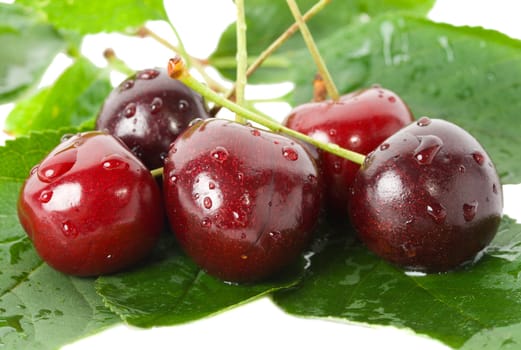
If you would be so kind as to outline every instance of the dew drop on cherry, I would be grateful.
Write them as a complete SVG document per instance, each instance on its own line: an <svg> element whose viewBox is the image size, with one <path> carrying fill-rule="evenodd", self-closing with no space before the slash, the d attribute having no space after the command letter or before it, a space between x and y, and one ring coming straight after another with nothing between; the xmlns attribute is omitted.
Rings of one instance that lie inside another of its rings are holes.
<svg viewBox="0 0 521 350"><path fill-rule="evenodd" d="M390 103L395 103L396 101L396 97L392 96L390 96L389 95L388 100Z"/></svg>
<svg viewBox="0 0 521 350"><path fill-rule="evenodd" d="M62 223L62 232L64 236L70 238L74 238L78 236L78 231L74 224L73 224L68 220Z"/></svg>
<svg viewBox="0 0 521 350"><path fill-rule="evenodd" d="M185 112L189 110L190 106L189 102L185 100L179 100L178 105L178 110L181 112Z"/></svg>
<svg viewBox="0 0 521 350"><path fill-rule="evenodd" d="M437 203L433 203L427 206L427 212L437 224L443 224L445 220L447 215L447 211L446 210L441 204Z"/></svg>
<svg viewBox="0 0 521 350"><path fill-rule="evenodd" d="M152 101L150 105L150 110L152 114L156 114L160 112L163 106L163 100L159 97L155 97Z"/></svg>
<svg viewBox="0 0 521 350"><path fill-rule="evenodd" d="M477 201L473 201L470 203L465 203L463 206L463 215L466 222L469 222L473 220L477 212L478 204L478 202Z"/></svg>
<svg viewBox="0 0 521 350"><path fill-rule="evenodd" d="M497 185L495 184L493 184L492 189L494 194L498 194L498 192Z"/></svg>
<svg viewBox="0 0 521 350"><path fill-rule="evenodd" d="M124 170L129 168L129 164L118 156L116 155L112 155L105 157L102 161L102 165L104 169L109 170Z"/></svg>
<svg viewBox="0 0 521 350"><path fill-rule="evenodd" d="M211 226L211 220L207 217L206 217L201 220L201 225L202 227L206 227L207 228Z"/></svg>
<svg viewBox="0 0 521 350"><path fill-rule="evenodd" d="M68 172L74 165L76 163L77 151L78 150L70 148L55 154L52 158L47 160L41 164L37 171L37 176L41 181L49 183Z"/></svg>
<svg viewBox="0 0 521 350"><path fill-rule="evenodd" d="M150 80L156 78L159 74L160 72L156 70L152 69L146 69L148 70L144 70L137 73L136 78L139 79L146 80Z"/></svg>
<svg viewBox="0 0 521 350"><path fill-rule="evenodd" d="M474 152L472 155L474 160L475 160L478 165L482 166L484 164L485 160L485 159L484 155L478 152Z"/></svg>
<svg viewBox="0 0 521 350"><path fill-rule="evenodd" d="M216 186L214 182L210 181L208 184L209 189L212 190L216 188Z"/></svg>
<svg viewBox="0 0 521 350"><path fill-rule="evenodd" d="M193 119L189 122L188 127L191 127L198 123L203 121L203 119L201 118L195 118Z"/></svg>
<svg viewBox="0 0 521 350"><path fill-rule="evenodd" d="M38 171L40 164L36 164L38 165L33 166L30 171L30 175L33 175Z"/></svg>
<svg viewBox="0 0 521 350"><path fill-rule="evenodd" d="M427 126L431 124L431 119L429 117L423 116L417 121L417 125L421 127L423 127Z"/></svg>
<svg viewBox="0 0 521 350"><path fill-rule="evenodd" d="M223 162L228 158L228 152L225 147L219 146L218 145L211 153L211 157L215 160L222 163Z"/></svg>
<svg viewBox="0 0 521 350"><path fill-rule="evenodd" d="M253 129L250 131L253 136L260 136L261 134L259 130L257 129Z"/></svg>
<svg viewBox="0 0 521 350"><path fill-rule="evenodd" d="M120 86L120 91L123 91L131 89L134 85L135 84L134 80L125 80Z"/></svg>
<svg viewBox="0 0 521 350"><path fill-rule="evenodd" d="M282 149L282 153L285 159L292 161L296 161L298 158L298 154L296 150L290 147L283 147Z"/></svg>
<svg viewBox="0 0 521 350"><path fill-rule="evenodd" d="M418 163L422 165L426 165L431 164L435 157L438 153L443 145L443 141L438 137L434 135L425 135L423 136L418 136L420 143L414 151L414 157Z"/></svg>
<svg viewBox="0 0 521 350"><path fill-rule="evenodd" d="M384 143L380 145L380 149L381 151L385 151L385 150L389 149L390 146L389 143Z"/></svg>
<svg viewBox="0 0 521 350"><path fill-rule="evenodd" d="M60 139L60 142L65 142L72 138L72 137L76 135L75 134L67 133L65 135L64 133Z"/></svg>
<svg viewBox="0 0 521 350"><path fill-rule="evenodd" d="M209 197L205 197L203 200L203 206L207 209L211 209L213 204L211 198Z"/></svg>
<svg viewBox="0 0 521 350"><path fill-rule="evenodd" d="M125 108L123 113L126 118L130 118L134 116L135 115L137 110L137 106L136 103L132 102L125 107Z"/></svg>
<svg viewBox="0 0 521 350"><path fill-rule="evenodd" d="M458 167L458 171L462 174L464 174L466 171L466 167L463 165L461 165Z"/></svg>
<svg viewBox="0 0 521 350"><path fill-rule="evenodd" d="M47 190L43 190L45 191L42 191L39 197L39 201L42 203L47 203L52 199L53 193L54 192Z"/></svg>

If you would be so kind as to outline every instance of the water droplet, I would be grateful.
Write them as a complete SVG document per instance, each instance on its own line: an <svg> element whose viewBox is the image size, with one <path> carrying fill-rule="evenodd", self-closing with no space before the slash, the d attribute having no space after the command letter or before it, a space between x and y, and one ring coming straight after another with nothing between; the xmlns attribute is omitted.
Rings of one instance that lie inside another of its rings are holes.
<svg viewBox="0 0 521 350"><path fill-rule="evenodd" d="M244 178L244 174L242 172L238 172L237 175L237 180L241 183L243 183Z"/></svg>
<svg viewBox="0 0 521 350"><path fill-rule="evenodd" d="M191 127L198 123L203 121L203 119L201 118L195 118L193 119L189 122L188 127Z"/></svg>
<svg viewBox="0 0 521 350"><path fill-rule="evenodd" d="M47 160L38 167L37 172L37 176L41 181L49 183L68 172L74 165L76 161L77 153L77 149L69 148L56 154L51 158Z"/></svg>
<svg viewBox="0 0 521 350"><path fill-rule="evenodd" d="M426 165L431 164L435 157L443 146L443 141L439 137L432 135L426 135L422 136L419 136L420 143L414 152L414 156L417 162L422 165Z"/></svg>
<svg viewBox="0 0 521 350"><path fill-rule="evenodd" d="M130 102L125 108L123 113L126 118L130 118L134 116L136 112L137 108L137 106L134 102Z"/></svg>
<svg viewBox="0 0 521 350"><path fill-rule="evenodd" d="M431 120L429 117L423 116L417 121L417 125L421 127L427 126L431 124L432 121Z"/></svg>
<svg viewBox="0 0 521 350"><path fill-rule="evenodd" d="M203 204L206 209L211 209L212 205L213 205L212 201L210 197L205 197L203 200Z"/></svg>
<svg viewBox="0 0 521 350"><path fill-rule="evenodd" d="M272 207L273 204L272 201L269 201L268 204L269 207Z"/></svg>
<svg viewBox="0 0 521 350"><path fill-rule="evenodd" d="M163 105L163 100L159 97L155 97L152 101L150 105L150 109L152 114L157 114L161 109Z"/></svg>
<svg viewBox="0 0 521 350"><path fill-rule="evenodd" d="M329 133L330 136L335 136L337 134L337 130L335 129L330 129L328 133Z"/></svg>
<svg viewBox="0 0 521 350"><path fill-rule="evenodd" d="M177 175L176 175L172 173L169 177L169 181L171 185L175 185L177 183L178 179Z"/></svg>
<svg viewBox="0 0 521 350"><path fill-rule="evenodd" d="M142 147L140 145L136 145L131 148L131 151L136 157L141 158L142 158L144 153Z"/></svg>
<svg viewBox="0 0 521 350"><path fill-rule="evenodd" d="M211 226L211 220L207 217L206 217L202 219L201 224L202 227L206 227L207 228Z"/></svg>
<svg viewBox="0 0 521 350"><path fill-rule="evenodd" d="M160 73L159 71L152 69L146 69L148 70L144 70L137 73L136 78L139 79L146 80L150 80L156 78Z"/></svg>
<svg viewBox="0 0 521 350"><path fill-rule="evenodd" d="M244 254L239 257L243 260L249 259L247 258L249 257L245 254Z"/></svg>
<svg viewBox="0 0 521 350"><path fill-rule="evenodd" d="M181 112L185 112L189 110L190 106L189 102L185 100L179 100L178 103L178 110Z"/></svg>
<svg viewBox="0 0 521 350"><path fill-rule="evenodd" d="M427 206L427 212L434 220L437 224L443 224L447 215L446 209L440 204L438 203L434 203L432 204Z"/></svg>
<svg viewBox="0 0 521 350"><path fill-rule="evenodd" d="M232 212L232 213L234 220L238 220L240 217L239 213L238 213L235 211Z"/></svg>
<svg viewBox="0 0 521 350"><path fill-rule="evenodd" d="M210 181L208 184L209 189L212 190L216 188L216 186L214 182Z"/></svg>
<svg viewBox="0 0 521 350"><path fill-rule="evenodd" d="M498 192L497 185L495 184L493 184L492 189L494 194L498 194Z"/></svg>
<svg viewBox="0 0 521 350"><path fill-rule="evenodd" d="M282 153L285 159L292 161L296 161L298 159L298 155L297 151L290 147L283 147L282 149Z"/></svg>
<svg viewBox="0 0 521 350"><path fill-rule="evenodd" d="M120 86L120 91L122 91L130 89L134 86L134 80L125 80Z"/></svg>
<svg viewBox="0 0 521 350"><path fill-rule="evenodd" d="M269 236L272 238L276 238L281 235L280 231L279 231L273 230L275 231L271 231L268 233L268 237Z"/></svg>
<svg viewBox="0 0 521 350"><path fill-rule="evenodd" d="M389 95L388 100L390 103L395 103L396 101L396 97L392 96L390 96Z"/></svg>
<svg viewBox="0 0 521 350"><path fill-rule="evenodd" d="M224 147L218 146L211 152L211 157L221 163L225 161L228 157L228 152Z"/></svg>
<svg viewBox="0 0 521 350"><path fill-rule="evenodd" d="M477 164L479 164L481 167L484 164L485 160L485 159L484 155L479 152L474 152L472 155Z"/></svg>
<svg viewBox="0 0 521 350"><path fill-rule="evenodd" d="M313 175L314 174L309 174L307 177L308 180L311 185L313 185L317 184L318 181L317 176Z"/></svg>
<svg viewBox="0 0 521 350"><path fill-rule="evenodd" d="M463 212L464 218L466 222L469 222L473 220L477 212L478 203L477 201L473 201L470 203L465 203L463 206Z"/></svg>
<svg viewBox="0 0 521 350"><path fill-rule="evenodd" d="M463 174L464 173L466 172L466 169L464 165L460 165L458 169L459 172Z"/></svg>
<svg viewBox="0 0 521 350"><path fill-rule="evenodd" d="M242 196L242 201L241 201L243 205L248 206L252 203L251 202L250 197L248 193L244 193Z"/></svg>
<svg viewBox="0 0 521 350"><path fill-rule="evenodd" d="M66 133L65 135L64 133L60 139L61 144L62 143L69 140L70 139L74 136L76 135L71 133Z"/></svg>
<svg viewBox="0 0 521 350"><path fill-rule="evenodd" d="M40 202L44 203L48 203L52 198L53 192L48 190L43 190L45 191L42 191L39 198Z"/></svg>
<svg viewBox="0 0 521 350"><path fill-rule="evenodd" d="M118 155L115 154L104 157L102 160L102 165L104 169L109 170L123 170L128 169L130 165L123 159Z"/></svg>
<svg viewBox="0 0 521 350"><path fill-rule="evenodd" d="M240 239L245 239L247 236L243 231L240 236L242 238Z"/></svg>
<svg viewBox="0 0 521 350"><path fill-rule="evenodd" d="M69 238L73 238L78 236L78 231L76 227L68 220L62 223L62 232L64 236Z"/></svg>
<svg viewBox="0 0 521 350"><path fill-rule="evenodd" d="M30 175L32 176L33 175L38 171L40 164L33 166L30 171Z"/></svg>
<svg viewBox="0 0 521 350"><path fill-rule="evenodd" d="M389 149L390 145L389 143L384 143L380 145L380 149L381 151L385 151L385 150Z"/></svg>
<svg viewBox="0 0 521 350"><path fill-rule="evenodd" d="M159 156L161 160L162 161L164 162L168 155L168 153L166 152L161 152L159 155Z"/></svg>
<svg viewBox="0 0 521 350"><path fill-rule="evenodd" d="M261 134L259 130L257 129L253 129L250 131L253 136L260 136Z"/></svg>

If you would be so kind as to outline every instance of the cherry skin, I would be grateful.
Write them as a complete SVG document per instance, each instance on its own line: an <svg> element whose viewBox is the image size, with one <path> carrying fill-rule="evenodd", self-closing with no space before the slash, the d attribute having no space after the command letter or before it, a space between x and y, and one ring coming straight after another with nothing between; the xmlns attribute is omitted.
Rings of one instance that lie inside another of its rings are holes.
<svg viewBox="0 0 521 350"><path fill-rule="evenodd" d="M154 247L162 229L164 214L161 201L161 193L155 180L141 162L118 140L112 136L101 132L89 132L76 135L58 145L38 166L34 167L19 193L18 212L19 219L40 257L52 267L67 274L82 276L92 276L112 273L128 267L143 259Z"/></svg>
<svg viewBox="0 0 521 350"><path fill-rule="evenodd" d="M163 166L163 160L170 144L189 124L195 118L205 119L209 117L205 104L201 96L177 80L170 78L164 68L144 70L125 80L109 94L97 117L96 129L106 131L120 138L149 169L155 169Z"/></svg>
<svg viewBox="0 0 521 350"><path fill-rule="evenodd" d="M172 145L165 162L164 175L166 209L170 224L180 245L195 262L210 274L231 282L254 282L268 277L294 261L310 241L321 207L321 180L315 163L303 146L286 137L233 122L219 119L212 119L195 124L184 132Z"/></svg>
<svg viewBox="0 0 521 350"><path fill-rule="evenodd" d="M374 150L380 143L400 129L414 120L413 116L407 105L395 92L377 86L357 91L343 96L337 101L312 102L298 106L289 115L284 122L286 126L322 141L336 144L342 147L365 155ZM326 184L326 201L331 211L339 216L344 216L347 211L348 190L359 168L358 164L329 153L322 153L321 167L324 173L324 180Z"/></svg>
<svg viewBox="0 0 521 350"><path fill-rule="evenodd" d="M495 235L501 220L503 203L500 180L492 161L478 141L467 132L450 122L423 117L390 137L369 155L356 177L350 193L349 208L351 222L361 240L374 252L388 261L407 269L426 272L444 272L471 261L488 245Z"/></svg>

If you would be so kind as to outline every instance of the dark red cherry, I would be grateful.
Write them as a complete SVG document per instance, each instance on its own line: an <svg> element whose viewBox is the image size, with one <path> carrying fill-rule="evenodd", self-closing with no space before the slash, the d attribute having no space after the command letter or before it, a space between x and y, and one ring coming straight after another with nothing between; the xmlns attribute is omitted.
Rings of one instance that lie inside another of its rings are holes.
<svg viewBox="0 0 521 350"><path fill-rule="evenodd" d="M88 276L111 273L130 266L145 257L155 245L163 226L163 212L159 188L148 170L121 142L112 136L101 132L88 132L71 137L59 145L33 170L21 189L18 202L18 215L21 223L42 259L57 270L73 275Z"/></svg>
<svg viewBox="0 0 521 350"><path fill-rule="evenodd" d="M428 272L440 272L450 270L474 259L488 245L495 235L501 219L503 203L500 180L491 159L477 140L461 128L449 122L424 117L390 137L371 153L355 178L349 200L349 209L351 221L361 240L374 252L388 261L407 269Z"/></svg>
<svg viewBox="0 0 521 350"><path fill-rule="evenodd" d="M343 96L337 101L312 102L296 107L285 120L284 124L293 129L325 142L337 144L342 147L365 155L372 151L383 141L397 131L411 122L413 117L407 105L396 93L378 86L354 92ZM324 173L327 195L326 201L332 211L345 216L347 206L348 190L359 168L359 165L329 153L322 153L321 167Z"/></svg>
<svg viewBox="0 0 521 350"><path fill-rule="evenodd" d="M207 272L227 281L240 282L252 282L268 277L292 262L298 257L309 242L320 211L321 180L314 162L303 146L286 137L226 120L213 119L198 123L188 129L172 144L165 163L164 176L166 208L171 226L180 244L189 256Z"/></svg>
<svg viewBox="0 0 521 350"><path fill-rule="evenodd" d="M189 124L193 119L198 118L204 119L208 118L208 112L201 96L177 80L169 78L165 69L160 68L140 71L120 84L107 98L98 115L96 125L97 130L104 130L120 138L139 159L150 169L162 167L169 145Z"/></svg>

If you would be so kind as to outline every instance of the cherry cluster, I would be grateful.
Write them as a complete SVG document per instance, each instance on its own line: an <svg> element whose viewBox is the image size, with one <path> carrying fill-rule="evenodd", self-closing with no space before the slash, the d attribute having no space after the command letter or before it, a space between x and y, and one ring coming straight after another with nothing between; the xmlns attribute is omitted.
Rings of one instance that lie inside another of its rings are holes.
<svg viewBox="0 0 521 350"><path fill-rule="evenodd" d="M166 223L187 255L206 271L226 281L253 282L270 276L294 261L309 245L319 218L324 214L350 221L362 241L374 252L388 261L408 269L429 272L447 271L473 260L490 242L498 229L502 210L501 184L493 164L484 149L469 133L449 122L423 117L416 121L406 104L396 93L378 86L350 93L337 100L313 102L296 107L286 119L284 125L316 139L367 155L362 166L284 135L233 121L210 117L202 97L179 81L170 78L164 69L147 69L128 78L109 95L99 113L96 126L98 130L67 137L38 165L33 168L20 193L18 211L20 221L42 259L58 270L80 276L108 274L133 266L151 253ZM157 168L162 168L162 179L153 178Z"/></svg>

